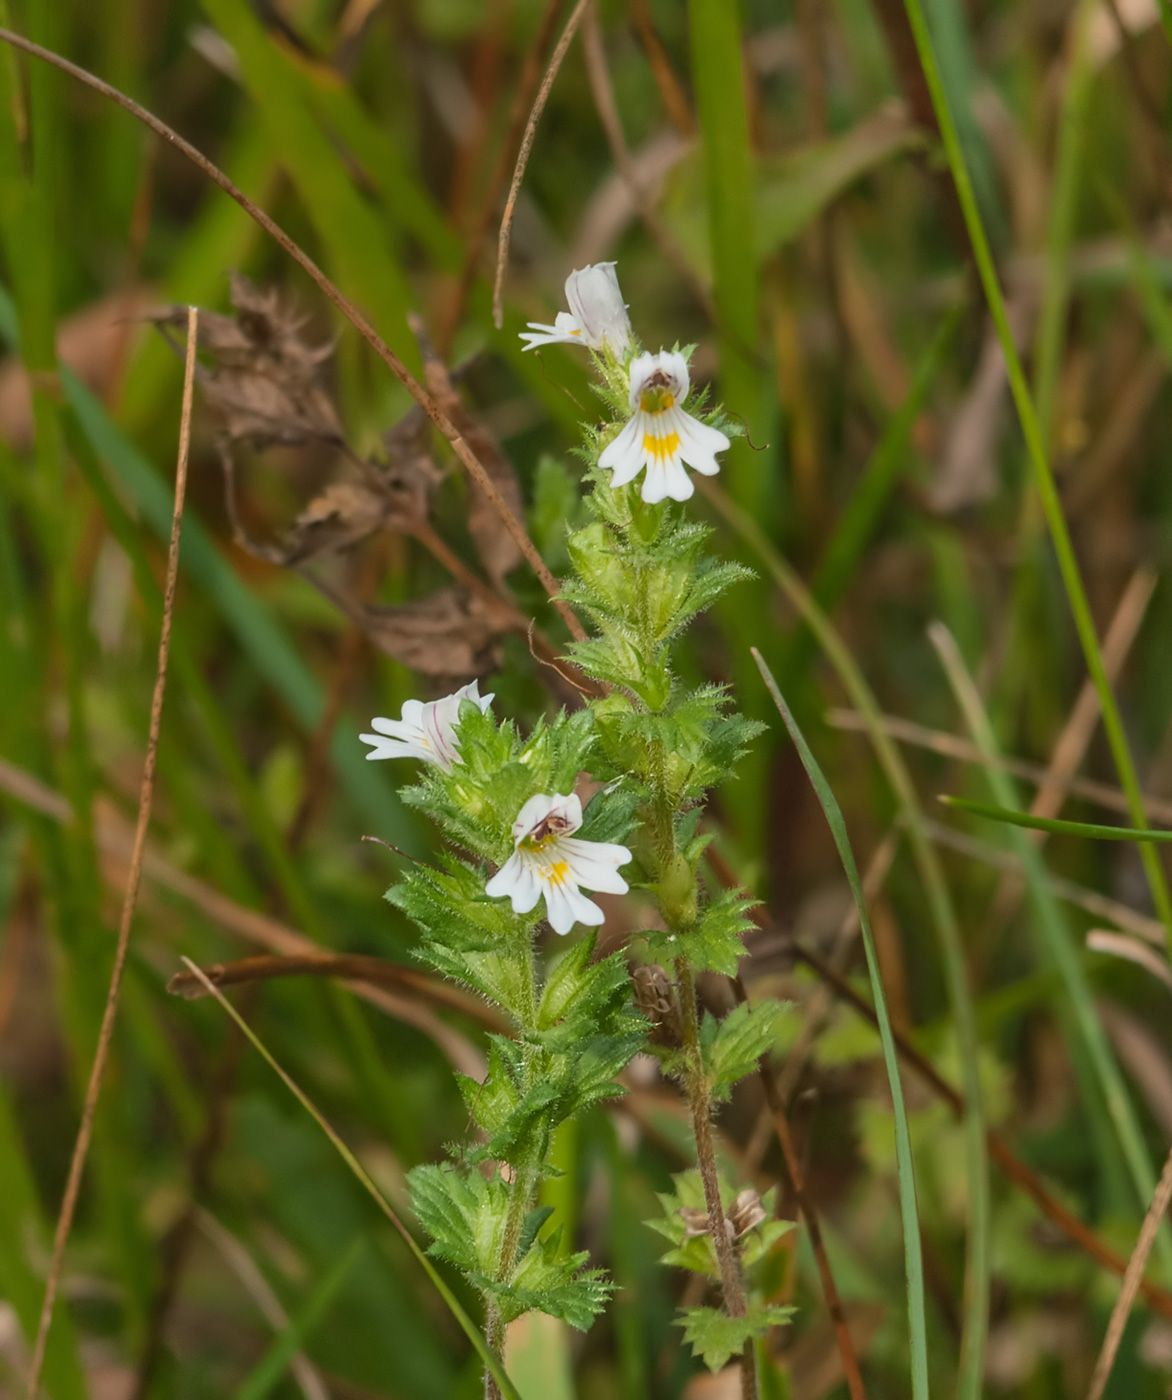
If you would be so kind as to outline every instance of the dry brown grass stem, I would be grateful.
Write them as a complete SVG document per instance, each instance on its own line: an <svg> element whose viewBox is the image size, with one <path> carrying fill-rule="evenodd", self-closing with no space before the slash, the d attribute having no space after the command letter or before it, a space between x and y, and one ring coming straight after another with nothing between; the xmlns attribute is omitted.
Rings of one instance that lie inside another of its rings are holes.
<svg viewBox="0 0 1172 1400"><path fill-rule="evenodd" d="M1128 1318L1141 1283L1148 1258L1160 1225L1172 1199L1172 1152L1170 1152L1129 1261L1108 1326L1088 1391L1087 1400L1099 1400L1105 1389Z"/></svg>
<svg viewBox="0 0 1172 1400"><path fill-rule="evenodd" d="M457 458L482 489L575 639L584 641L586 634L574 611L560 597L560 588L532 541L501 495L491 477L454 424L400 358L380 336L362 311L333 283L302 248L269 215L245 195L221 169L154 114L117 89L76 64L6 28L0 27L0 40L55 67L116 103L178 150L243 209L295 261L386 364L451 445ZM579 11L588 0L581 0Z"/></svg>
<svg viewBox="0 0 1172 1400"><path fill-rule="evenodd" d="M28 1400L36 1400L66 1247L75 1212L115 1022L131 927L141 880L155 781L158 745L166 683L177 579L181 530L186 487L197 340L198 310L188 307L185 368L173 510L156 675L130 867L124 893L116 952L95 1053L85 1094L79 1128L55 1232L50 1264L27 1381Z"/></svg>
<svg viewBox="0 0 1172 1400"><path fill-rule="evenodd" d="M660 216L641 180L627 145L610 76L596 7L591 7L586 15L583 30L583 51L594 104L608 142L615 165L645 226L711 324L717 324L717 309L711 296L696 274L679 244Z"/></svg>
<svg viewBox="0 0 1172 1400"><path fill-rule="evenodd" d="M442 357L447 358L473 284L483 248L488 237L508 171L508 156L520 139L527 113L531 107L542 64L565 0L549 0L524 61L516 87L507 125L476 224L468 239L454 291L437 327L436 340Z"/></svg>
<svg viewBox="0 0 1172 1400"><path fill-rule="evenodd" d="M858 1360L821 1232L818 1216L806 1184L799 1155L786 1115L785 1105L767 1054L759 1061L759 1077L800 1212L806 1223L808 1239L815 1259L851 1399L865 1400L865 1393ZM738 1001L744 1005L748 1000L743 982L737 977L731 981Z"/></svg>
<svg viewBox="0 0 1172 1400"><path fill-rule="evenodd" d="M967 763L1006 772L1036 786L1059 786L1068 795L1086 799L1112 811L1127 812L1126 799L1119 788L1092 779L1058 775L1054 769L1030 761L1003 755L994 759L986 755L971 741L947 731L936 730L898 716L880 715L878 722L882 731L898 741ZM844 708L831 708L824 716L830 726L854 732L867 732L869 722L857 711ZM1154 795L1144 793L1145 807L1153 819L1172 824L1172 802Z"/></svg>
<svg viewBox="0 0 1172 1400"><path fill-rule="evenodd" d="M522 138L501 222L493 297L493 319L498 330L503 326L503 285L507 268L512 225L517 199L542 114L562 63L586 11L593 0L578 0L555 48L533 104Z"/></svg>
<svg viewBox="0 0 1172 1400"><path fill-rule="evenodd" d="M156 884L190 902L216 924L252 944L284 957L321 959L330 955L305 935L262 912L239 904L207 883L177 868L147 845L143 862L144 874ZM399 993L382 984L349 979L344 982L349 991L391 1017L416 1028L432 1040L458 1071L475 1076L483 1074L484 1059L467 1038L438 1018L422 1000L418 987ZM24 770L0 758L0 789L54 820L65 823L75 820L67 799ZM107 858L101 871L109 883L122 882L131 855L132 839L115 811L100 804L95 816L95 843ZM440 998L428 996L477 1020L480 1003L470 995L458 1007L449 994L461 995L456 988L447 987Z"/></svg>
<svg viewBox="0 0 1172 1400"><path fill-rule="evenodd" d="M1085 942L1089 950L1121 958L1141 967L1162 982L1165 987L1172 991L1172 968L1162 953L1132 937L1112 930L1094 929L1087 932Z"/></svg>
<svg viewBox="0 0 1172 1400"><path fill-rule="evenodd" d="M497 1033L508 1033L508 1026L487 1004L449 983L441 981L420 970L401 966L378 957L358 954L331 954L323 951L315 953L255 956L202 967L199 978L187 970L174 974L167 986L168 992L192 1000L207 996L207 984L223 987L291 976L325 976L401 989L458 1012Z"/></svg>

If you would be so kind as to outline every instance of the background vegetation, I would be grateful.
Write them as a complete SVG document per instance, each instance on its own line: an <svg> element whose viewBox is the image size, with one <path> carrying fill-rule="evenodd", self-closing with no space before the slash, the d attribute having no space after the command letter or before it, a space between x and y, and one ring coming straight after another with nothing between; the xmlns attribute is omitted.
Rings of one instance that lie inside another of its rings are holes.
<svg viewBox="0 0 1172 1400"><path fill-rule="evenodd" d="M827 989L834 966L869 1000L848 887L826 821L748 652L757 645L777 677L840 801L864 877L891 1017L900 1034L919 1195L931 1391L951 1394L963 1353L970 1395L1084 1395L1119 1280L1060 1224L1055 1202L1126 1260L1172 1135L1172 1053L1159 858L1061 833L1047 840L935 804L938 791L1087 820L1128 822L1119 742L1129 745L1154 825L1172 825L1172 598L1160 578L1172 552L1169 405L1169 46L1157 5L1139 0L934 0L924 4L955 139L948 159L906 11L894 0L603 3L576 37L551 93L518 202L499 332L490 311L499 209L537 81L572 8L558 0L14 0L0 18L127 91L198 145L305 247L417 372L416 312L475 420L516 470L529 531L556 574L578 495L573 447L593 404L582 359L559 347L521 358L518 328L556 313L569 269L613 258L644 344L696 343L693 380L710 382L747 427L706 503L719 551L758 572L695 632L691 676L731 681L743 711L772 725L711 815L724 862L766 903L740 975L750 994L793 1000L772 1064L871 1397L908 1395L911 1363L890 1097L872 1024ZM520 628L433 600L456 568L479 570L557 645L565 629L526 567L496 570L463 475L440 440L382 437L408 412L408 396L290 260L180 155L89 89L4 49L0 165L0 533L0 1391L20 1389L110 970L153 687L183 363L145 313L188 301L226 313L233 269L304 314L303 343L335 347L321 370L347 449L310 435L236 432L239 526L281 560L246 551L226 510L219 462L225 414L199 395L170 678L148 861L114 1044L44 1377L52 1397L452 1397L479 1393L479 1365L435 1292L308 1117L215 1005L166 995L183 953L204 964L313 943L414 968L406 921L380 897L404 857L427 856L435 837L395 797L399 775L365 765L357 735L371 717L480 673L502 709L529 720L567 696ZM537 1323L511 1339L510 1373L531 1400L735 1395L698 1371L671 1320L685 1285L643 1223L687 1161L687 1122L675 1093L637 1060L626 1097L562 1132L557 1202L619 1288L618 1303L586 1337ZM477 1066L484 1028L417 970L365 1001L326 978L253 982L236 995L242 1011L404 1211L403 1174L466 1132L452 1069ZM805 1400L847 1392L806 1228L777 1242L775 1300L799 1305L792 1327L774 1332L767 1385ZM799 1214L761 1083L749 1080L719 1119L730 1180L778 1189L781 1214ZM1172 1368L1172 1297L1137 1300L1107 1394L1164 1395ZM410 442L427 513L356 522L358 459L401 460ZM984 230L1026 374L1016 408L971 251L974 215ZM1075 622L1093 623L1123 721L1108 744ZM1051 546L1046 503L1067 520L1086 608ZM968 1125L905 1055L909 1046L968 1095ZM1149 1277L1172 1287L1172 1237L1159 1238ZM636 917L611 904L606 947L615 947ZM963 158L976 204L964 209L953 178ZM1024 1163L1053 1200L1022 1189Z"/></svg>

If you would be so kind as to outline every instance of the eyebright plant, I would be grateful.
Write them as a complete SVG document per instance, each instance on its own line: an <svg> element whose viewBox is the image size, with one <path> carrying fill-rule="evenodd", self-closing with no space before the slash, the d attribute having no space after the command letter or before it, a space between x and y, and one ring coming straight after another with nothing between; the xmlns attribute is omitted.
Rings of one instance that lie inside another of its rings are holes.
<svg viewBox="0 0 1172 1400"><path fill-rule="evenodd" d="M550 325L530 322L526 350L560 342L590 349L609 422L584 428L589 522L570 536L564 595L592 624L592 635L566 652L602 694L521 734L512 719L498 719L474 683L436 702L408 701L399 720L374 719L368 758L415 757L425 761L403 797L435 819L452 846L434 866L414 866L387 894L421 930L421 958L484 997L504 1018L510 1033L490 1036L485 1078L459 1080L478 1139L445 1164L420 1166L409 1176L413 1205L437 1255L458 1266L483 1297L487 1340L501 1356L507 1323L535 1308L583 1329L606 1304L612 1284L562 1243L559 1225L537 1203L556 1127L574 1114L622 1091L615 1079L638 1050L651 1049L688 1095L696 1141L699 1172L684 1178L660 1228L676 1246L667 1260L719 1277L723 1308L695 1307L682 1320L694 1349L713 1368L741 1352L744 1394L755 1394L752 1342L786 1315L747 1288L745 1269L767 1254L782 1232L754 1192L731 1198L717 1176L710 1111L771 1046L779 1007L741 1007L721 1020L697 1010L696 972L735 974L752 902L740 892L712 892L699 877L698 864L711 835L699 829L707 791L730 771L760 727L734 713L724 686L682 684L672 665L672 646L688 624L748 571L705 555L709 529L678 508L695 490L686 468L712 475L737 428L702 395L689 399L688 348L642 354L633 334L612 263L574 271L565 285L570 309ZM543 957L537 938L544 919L558 935L603 924L605 911L583 891L631 898L628 922L649 924L626 948L596 961L593 932ZM593 793L584 806L577 789L586 775ZM628 960L643 960L636 970L634 1006Z"/></svg>

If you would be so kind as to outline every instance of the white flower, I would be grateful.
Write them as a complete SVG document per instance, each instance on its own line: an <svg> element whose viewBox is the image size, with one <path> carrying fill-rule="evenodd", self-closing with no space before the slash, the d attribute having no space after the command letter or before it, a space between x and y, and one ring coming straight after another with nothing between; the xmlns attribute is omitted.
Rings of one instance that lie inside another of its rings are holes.
<svg viewBox="0 0 1172 1400"><path fill-rule="evenodd" d="M683 355L671 352L641 354L630 363L630 406L636 411L616 439L601 454L599 466L613 471L611 485L617 487L631 482L646 468L641 495L646 503L657 503L668 497L683 502L695 492L683 463L706 475L716 475L720 469L714 454L731 446L727 435L696 420L681 408L689 390L688 367Z"/></svg>
<svg viewBox="0 0 1172 1400"><path fill-rule="evenodd" d="M529 322L529 331L520 335L526 342L525 350L556 343L582 344L599 351L605 343L618 357L629 347L631 336L630 323L614 269L615 263L591 265L571 273L565 284L565 293L571 311L558 314L553 325Z"/></svg>
<svg viewBox="0 0 1172 1400"><path fill-rule="evenodd" d="M492 694L482 697L478 693L478 681L474 680L453 694L439 700L426 703L412 699L403 703L400 720L376 717L370 722L377 733L360 735L361 740L374 747L365 757L369 760L404 757L416 757L435 763L445 771L451 771L452 765L461 762L456 737L461 701L468 700L478 704L483 714L494 698Z"/></svg>
<svg viewBox="0 0 1172 1400"><path fill-rule="evenodd" d="M624 846L572 837L582 824L582 805L575 793L566 796L538 794L526 801L513 825L514 853L486 886L486 893L493 898L509 896L515 913L528 913L544 894L548 921L557 933L566 935L577 921L594 927L604 922L603 910L580 892L579 884L594 890L623 895L630 887L616 869L631 860L631 852Z"/></svg>

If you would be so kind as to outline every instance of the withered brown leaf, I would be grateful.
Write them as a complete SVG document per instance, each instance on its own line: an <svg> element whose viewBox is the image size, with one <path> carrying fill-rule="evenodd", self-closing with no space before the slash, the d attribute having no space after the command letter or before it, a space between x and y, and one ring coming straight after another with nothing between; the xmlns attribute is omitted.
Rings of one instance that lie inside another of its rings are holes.
<svg viewBox="0 0 1172 1400"><path fill-rule="evenodd" d="M241 274L232 273L230 294L236 317L202 311L199 322L199 345L215 362L197 366L197 375L208 403L222 416L226 433L233 441L245 441L257 446L278 445L295 446L317 441L342 443L342 430L332 403L318 382L322 363L332 355L333 345L311 346L301 336L304 318L281 304L279 293L273 287L262 291ZM186 308L172 308L149 318L161 325L185 324Z"/></svg>
<svg viewBox="0 0 1172 1400"><path fill-rule="evenodd" d="M363 608L361 622L375 646L418 672L429 676L466 677L483 674L497 664L496 643L500 630L479 598L454 585L415 602L396 606Z"/></svg>

